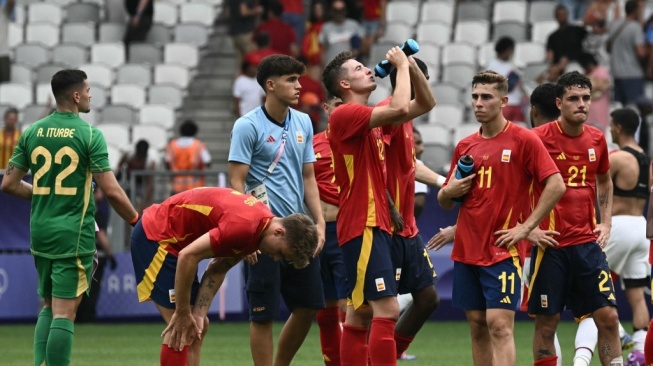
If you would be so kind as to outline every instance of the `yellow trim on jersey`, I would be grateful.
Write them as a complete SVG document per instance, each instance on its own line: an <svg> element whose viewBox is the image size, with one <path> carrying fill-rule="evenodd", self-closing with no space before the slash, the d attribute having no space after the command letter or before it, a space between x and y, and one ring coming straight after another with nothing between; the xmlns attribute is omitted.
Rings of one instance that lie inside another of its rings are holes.
<svg viewBox="0 0 653 366"><path fill-rule="evenodd" d="M529 283L529 287L528 298L530 298L535 280L538 274L541 263L545 252L542 248L538 247L535 263L533 263L533 274Z"/></svg>
<svg viewBox="0 0 653 366"><path fill-rule="evenodd" d="M366 275L366 271L369 261L372 247L373 235L373 227L365 227L363 234L360 255L357 264L357 272L355 285L352 292L352 303L355 310L357 310L364 302L364 288Z"/></svg>
<svg viewBox="0 0 653 366"><path fill-rule="evenodd" d="M395 183L396 184L395 201L395 205L398 211L401 212L400 199L400 192L399 179L397 179Z"/></svg>
<svg viewBox="0 0 653 366"><path fill-rule="evenodd" d="M513 209L511 206L511 208L505 222L504 223L502 228L503 230L507 230L509 228L509 224L512 214Z"/></svg>
<svg viewBox="0 0 653 366"><path fill-rule="evenodd" d="M548 229L551 230L555 230L555 213L553 209L552 209L549 214L549 225Z"/></svg>
<svg viewBox="0 0 653 366"><path fill-rule="evenodd" d="M86 178L84 186L83 202L84 201L82 210L81 217L79 224L78 236L76 250L75 256L79 254L80 240L81 242L82 226L83 226L86 214L90 201L90 197L92 194L91 190L92 186L92 176L89 168L87 168L86 173Z"/></svg>
<svg viewBox="0 0 653 366"><path fill-rule="evenodd" d="M521 280L522 274L522 268L520 262L519 254L515 246L514 246L509 249L510 254L511 253L514 266L517 268L517 272Z"/></svg>
<svg viewBox="0 0 653 366"><path fill-rule="evenodd" d="M349 189L347 194L347 198L349 198L349 194L351 193L351 187L354 176L354 156L352 155L343 155L343 157L347 171L349 180L349 185L350 189Z"/></svg>
<svg viewBox="0 0 653 366"><path fill-rule="evenodd" d="M181 204L175 206L179 207L189 209L200 213L206 216L208 216L211 212L213 208L212 206L199 205L191 204Z"/></svg>
<svg viewBox="0 0 653 366"><path fill-rule="evenodd" d="M368 190L367 194L368 194L367 217L366 225L371 227L377 226L376 217L375 201L373 189L372 180L368 172Z"/></svg>
<svg viewBox="0 0 653 366"><path fill-rule="evenodd" d="M78 275L78 283L77 288L76 297L78 297L88 290L89 285L87 284L89 283L87 277L86 270L81 261L80 258L76 258L77 263Z"/></svg>
<svg viewBox="0 0 653 366"><path fill-rule="evenodd" d="M154 287L155 280L163 265L165 258L168 253L166 249L168 245L165 241L160 241L157 252L149 265L146 269L142 280L137 286L137 291L140 303L150 299L150 295Z"/></svg>

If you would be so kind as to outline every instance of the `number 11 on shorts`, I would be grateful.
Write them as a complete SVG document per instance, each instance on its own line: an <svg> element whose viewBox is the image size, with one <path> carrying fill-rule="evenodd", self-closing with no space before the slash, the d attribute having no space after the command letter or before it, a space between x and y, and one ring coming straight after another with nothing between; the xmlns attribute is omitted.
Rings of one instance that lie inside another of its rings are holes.
<svg viewBox="0 0 653 366"><path fill-rule="evenodd" d="M502 284L502 290L501 288L502 293L506 293L507 283L509 280L510 282L510 294L514 294L515 282L515 274L514 272L509 275L507 275L506 271L503 271L498 277Z"/></svg>

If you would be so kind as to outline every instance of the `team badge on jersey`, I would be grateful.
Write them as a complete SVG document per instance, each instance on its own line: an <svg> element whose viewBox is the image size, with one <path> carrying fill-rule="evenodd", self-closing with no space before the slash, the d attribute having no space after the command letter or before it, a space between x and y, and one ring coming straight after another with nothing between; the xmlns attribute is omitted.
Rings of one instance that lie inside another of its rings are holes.
<svg viewBox="0 0 653 366"><path fill-rule="evenodd" d="M590 148L588 149L589 161L592 162L596 161L596 155L595 150L594 148Z"/></svg>
<svg viewBox="0 0 653 366"><path fill-rule="evenodd" d="M304 141L303 132L301 131L297 131L296 133L297 143L303 143Z"/></svg>
<svg viewBox="0 0 653 366"><path fill-rule="evenodd" d="M384 279L382 278L376 278L375 280L377 291L378 292L384 291L386 289Z"/></svg>
<svg viewBox="0 0 653 366"><path fill-rule="evenodd" d="M501 162L506 162L504 163L510 162L511 152L512 151L508 149L504 149L502 153L501 160Z"/></svg>

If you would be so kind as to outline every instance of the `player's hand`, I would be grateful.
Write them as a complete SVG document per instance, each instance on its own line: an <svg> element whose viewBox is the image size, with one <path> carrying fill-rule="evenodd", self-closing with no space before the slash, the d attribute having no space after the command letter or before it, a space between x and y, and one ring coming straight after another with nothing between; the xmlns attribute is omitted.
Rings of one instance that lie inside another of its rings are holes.
<svg viewBox="0 0 653 366"><path fill-rule="evenodd" d="M404 220L400 212L399 212L394 204L389 204L389 209L390 217L392 224L394 228L394 232L402 232L405 226Z"/></svg>
<svg viewBox="0 0 653 366"><path fill-rule="evenodd" d="M313 255L314 258L317 257L322 250L325 242L325 231L326 223L322 220L316 224L318 239L317 245L315 251Z"/></svg>
<svg viewBox="0 0 653 366"><path fill-rule="evenodd" d="M508 249L512 248L515 244L527 238L531 230L529 230L525 225L517 224L516 226L510 229L497 231L493 234L500 236L499 237L494 244L499 247L504 247Z"/></svg>
<svg viewBox="0 0 653 366"><path fill-rule="evenodd" d="M117 262L114 256L112 255L107 257L107 262L108 260L110 268L113 272L117 267Z"/></svg>
<svg viewBox="0 0 653 366"><path fill-rule="evenodd" d="M189 310L181 313L175 311L168 325L160 336L164 337L166 333L170 333L170 340L167 346L181 352L186 345L190 345L196 339L201 338L201 330L198 326L195 319Z"/></svg>
<svg viewBox="0 0 653 366"><path fill-rule="evenodd" d="M408 65L408 61L407 57L401 48L397 46L396 46L392 48L386 53L386 59L396 68L398 68L404 65Z"/></svg>
<svg viewBox="0 0 653 366"><path fill-rule="evenodd" d="M597 242L600 247L604 249L607 244L610 236L611 229L611 225L609 225L605 223L602 223L597 225L593 232L599 235L598 236Z"/></svg>
<svg viewBox="0 0 653 366"><path fill-rule="evenodd" d="M554 247L558 245L558 242L552 237L561 235L559 232L552 230L542 230L538 227L537 227L530 232L527 238L528 241L537 246L543 250L545 250L549 247Z"/></svg>
<svg viewBox="0 0 653 366"><path fill-rule="evenodd" d="M247 263L251 265L253 265L257 263L258 262L258 258L257 255L261 253L258 249L257 251L245 256L244 258Z"/></svg>
<svg viewBox="0 0 653 366"><path fill-rule="evenodd" d="M476 172L462 179L457 179L456 176L457 167L456 167L450 177L447 185L443 189L446 197L455 198L463 196L468 193L471 188L473 181L476 176Z"/></svg>
<svg viewBox="0 0 653 366"><path fill-rule="evenodd" d="M449 226L445 228L440 228L440 231L429 240L427 244L427 249L431 249L438 250L448 243L452 242L454 240L455 230L455 226Z"/></svg>

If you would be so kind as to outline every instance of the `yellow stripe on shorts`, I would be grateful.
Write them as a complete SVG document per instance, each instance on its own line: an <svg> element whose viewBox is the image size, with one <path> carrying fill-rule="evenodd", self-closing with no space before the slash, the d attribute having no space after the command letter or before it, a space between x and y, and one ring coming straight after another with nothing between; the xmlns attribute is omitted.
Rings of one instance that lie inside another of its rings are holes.
<svg viewBox="0 0 653 366"><path fill-rule="evenodd" d="M87 277L86 270L82 263L80 258L76 258L77 263L78 275L78 280L76 297L78 297L88 290L89 284L88 278Z"/></svg>
<svg viewBox="0 0 653 366"><path fill-rule="evenodd" d="M352 294L352 304L355 310L359 308L364 302L364 288L366 275L366 271L369 261L372 247L373 235L373 227L365 227L363 237L360 254L357 264L357 271L356 282Z"/></svg>
<svg viewBox="0 0 653 366"><path fill-rule="evenodd" d="M158 274L162 267L166 256L168 252L166 250L168 244L163 242L159 242L159 247L156 254L148 267L145 271L142 281L137 285L137 291L140 303L150 299L150 295L154 287L154 283Z"/></svg>

